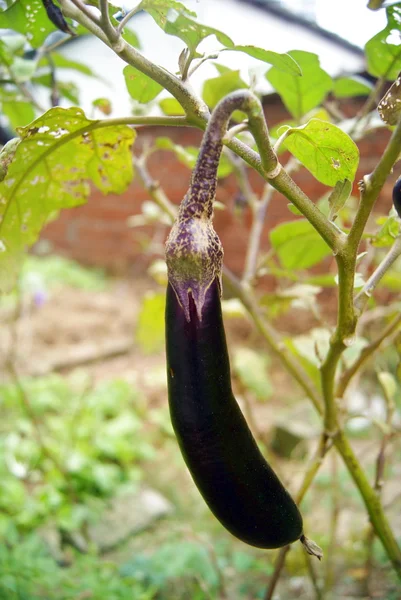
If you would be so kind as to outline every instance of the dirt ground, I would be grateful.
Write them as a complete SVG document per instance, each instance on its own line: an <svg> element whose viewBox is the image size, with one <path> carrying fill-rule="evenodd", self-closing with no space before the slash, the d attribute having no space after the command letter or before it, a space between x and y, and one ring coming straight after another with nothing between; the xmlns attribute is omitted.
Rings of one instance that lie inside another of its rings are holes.
<svg viewBox="0 0 401 600"><path fill-rule="evenodd" d="M144 392L149 406L156 407L167 405L164 353L163 349L153 354L144 354L135 339L136 324L143 296L146 292L156 289L156 285L147 279L139 279L134 282L128 279L119 279L112 282L110 287L103 291L87 291L80 289L64 288L52 289L44 303L39 307L29 300L19 308L17 321L14 310L6 307L1 309L0 319L3 325L0 337L0 377L3 381L7 379L8 360L12 359L20 376L37 376L56 371L67 374L77 367L83 367L92 375L93 381L121 377L132 382ZM268 403L242 403L251 425L256 428L259 440L268 441L281 410L289 395L303 397L285 372L274 361L271 373L274 394ZM349 533L366 528L367 520L361 505L356 513L354 505L348 505L346 501L339 518L337 539L339 543L349 537ZM262 347L260 340L249 324L235 319L227 321L227 334L230 347L238 342ZM293 492L299 487L305 467L300 461L283 461L275 458L275 465ZM365 462L373 462L378 445L363 439L357 439L352 442L358 455ZM313 508L313 529L318 533L327 530L327 509L318 505ZM399 493L399 475L395 471L393 480L387 482L384 491L384 502L391 505ZM401 518L396 504L391 516L392 522L401 535ZM308 442L308 456L312 453L318 437L318 429ZM242 400L247 397L235 381L236 391ZM330 461L326 462L321 472L330 473ZM159 465L154 474L159 473L163 479L163 466ZM310 410L307 406L303 418L309 419ZM355 597L351 591L347 598Z"/></svg>

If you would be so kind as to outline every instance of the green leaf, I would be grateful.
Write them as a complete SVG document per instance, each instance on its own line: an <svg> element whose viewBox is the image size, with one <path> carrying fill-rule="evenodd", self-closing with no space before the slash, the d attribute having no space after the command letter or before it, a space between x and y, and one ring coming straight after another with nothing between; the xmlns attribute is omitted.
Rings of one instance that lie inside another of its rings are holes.
<svg viewBox="0 0 401 600"><path fill-rule="evenodd" d="M143 104L147 103L152 100L162 91L163 87L149 77L130 65L127 65L123 70L126 84L128 91L132 98Z"/></svg>
<svg viewBox="0 0 401 600"><path fill-rule="evenodd" d="M344 98L358 96L368 96L373 87L374 86L366 80L357 76L348 77L341 77L335 80L333 89L334 95L340 98Z"/></svg>
<svg viewBox="0 0 401 600"><path fill-rule="evenodd" d="M267 72L266 77L273 87L279 94L284 104L292 115L298 119L320 104L332 88L332 79L320 66L319 59L316 54L298 50L293 50L288 53L296 62L299 66L302 72L301 76L294 75L283 71L274 66Z"/></svg>
<svg viewBox="0 0 401 600"><path fill-rule="evenodd" d="M329 186L334 186L339 181L346 179L353 181L358 166L359 156L359 149L349 136L334 124L316 119L311 119L307 124L290 130L283 144L314 176L317 180Z"/></svg>
<svg viewBox="0 0 401 600"><path fill-rule="evenodd" d="M228 94L236 90L250 87L240 78L240 70L236 71L230 71L223 74L218 77L210 79L205 81L203 88L202 96L206 103L210 108L214 108L221 99Z"/></svg>
<svg viewBox="0 0 401 600"><path fill-rule="evenodd" d="M347 179L336 183L334 188L328 198L328 203L330 207L329 220L334 221L340 211L346 203L352 191L352 183Z"/></svg>
<svg viewBox="0 0 401 600"><path fill-rule="evenodd" d="M267 355L252 350L248 348L238 348L235 352L233 360L233 364L234 370L243 385L248 389L255 394L256 398L260 400L265 400L272 395L272 386L267 373L267 369L269 362Z"/></svg>
<svg viewBox="0 0 401 600"><path fill-rule="evenodd" d="M69 59L62 55L54 52L51 55L53 63L56 68L69 69L79 72L90 77L99 77L88 65L74 60ZM42 58L37 66L41 67L48 66L48 61L46 58Z"/></svg>
<svg viewBox="0 0 401 600"><path fill-rule="evenodd" d="M293 57L285 53L281 54L273 51L267 50L251 45L235 45L235 46L228 48L229 51L236 51L244 53L263 62L269 63L275 67L280 71L286 73L296 76L302 75L302 70Z"/></svg>
<svg viewBox="0 0 401 600"><path fill-rule="evenodd" d="M27 102L14 101L8 102L1 102L2 111L9 121L11 126L14 130L18 127L27 125L29 123L35 118L35 111L31 103Z"/></svg>
<svg viewBox="0 0 401 600"><path fill-rule="evenodd" d="M401 69L401 50L400 39L401 17L401 4L397 4L386 8L387 20L387 24L385 28L369 40L365 46L365 51L367 63L367 69L370 74L376 77L384 77L389 80L395 80Z"/></svg>
<svg viewBox="0 0 401 600"><path fill-rule="evenodd" d="M28 41L33 48L41 46L49 34L57 29L48 18L42 3L40 0L16 0L13 4L0 13L0 29L10 29L25 35Z"/></svg>
<svg viewBox="0 0 401 600"><path fill-rule="evenodd" d="M401 114L401 73L381 100L378 106L378 111L381 119L387 124L394 127L399 121Z"/></svg>
<svg viewBox="0 0 401 600"><path fill-rule="evenodd" d="M29 81L35 73L37 66L36 60L25 59L20 57L15 57L10 67L10 72L13 79L18 83L23 83Z"/></svg>
<svg viewBox="0 0 401 600"><path fill-rule="evenodd" d="M136 330L136 341L144 353L152 353L160 351L164 347L165 331L165 294L150 292L144 297L138 318Z"/></svg>
<svg viewBox="0 0 401 600"><path fill-rule="evenodd" d="M173 10L179 13L184 13L190 16L197 17L196 13L190 10L183 4L175 0L143 0L138 7L138 10L143 10L149 13L160 27L164 28L167 21L168 12Z"/></svg>
<svg viewBox="0 0 401 600"><path fill-rule="evenodd" d="M125 27L122 33L122 36L125 41L129 44L135 48L140 49L141 49L141 44L137 35L133 30L127 27Z"/></svg>
<svg viewBox="0 0 401 600"><path fill-rule="evenodd" d="M371 242L374 247L388 247L393 245L395 238L399 235L400 229L400 223L399 219L395 216L390 216L378 219L378 223L382 225L381 229L380 229Z"/></svg>
<svg viewBox="0 0 401 600"><path fill-rule="evenodd" d="M18 130L21 140L4 180L0 185L0 290L10 290L14 283L17 269L25 248L35 242L42 227L54 212L62 208L74 206L85 202L90 192L89 180L104 193L123 193L132 179L132 163L130 149L136 133L129 127L124 125L109 127L99 127L100 122L87 119L82 110L77 108L53 108L28 126Z"/></svg>
<svg viewBox="0 0 401 600"><path fill-rule="evenodd" d="M73 82L61 81L57 81L57 90L60 95L68 100L75 105L79 105L79 89L77 85ZM40 75L36 75L32 80L33 83L52 89L53 85L52 80L50 73Z"/></svg>
<svg viewBox="0 0 401 600"><path fill-rule="evenodd" d="M199 147L188 146L184 147L173 142L170 138L165 137L161 137L156 139L156 147L160 149L173 151L180 162L190 169L194 169L199 152ZM225 154L222 154L220 160L218 168L217 175L220 179L226 177L234 170L232 164Z"/></svg>
<svg viewBox="0 0 401 600"><path fill-rule="evenodd" d="M380 283L381 287L385 287L391 291L397 292L401 291L401 272L393 270L389 270L383 277Z"/></svg>
<svg viewBox="0 0 401 600"><path fill-rule="evenodd" d="M302 219L294 221L283 223L274 228L270 233L270 241L277 254L282 266L287 269L306 269L320 262L322 259L331 254L331 250L326 243L307 220Z"/></svg>
<svg viewBox="0 0 401 600"><path fill-rule="evenodd" d="M174 98L165 98L159 101L159 105L164 114L169 115L174 115L183 116L185 115L185 111L179 102Z"/></svg>
<svg viewBox="0 0 401 600"><path fill-rule="evenodd" d="M224 46L230 48L234 46L233 41L224 33L214 28L203 25L192 19L188 16L189 12L184 7L186 14L182 13L182 7L174 20L168 20L166 16L166 10L161 18L160 13L152 9L143 7L144 2L141 3L142 8L150 14L166 34L175 36L183 40L191 53L195 53L198 46L204 39L212 35ZM146 5L155 4L155 2L145 0ZM169 6L172 3L168 2Z"/></svg>

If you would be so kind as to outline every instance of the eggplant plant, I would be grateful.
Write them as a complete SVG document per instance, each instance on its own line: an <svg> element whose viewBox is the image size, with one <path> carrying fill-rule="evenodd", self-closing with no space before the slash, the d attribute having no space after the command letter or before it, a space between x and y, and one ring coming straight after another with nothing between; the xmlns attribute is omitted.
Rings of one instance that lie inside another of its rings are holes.
<svg viewBox="0 0 401 600"><path fill-rule="evenodd" d="M399 33L400 2L383 9L380 2L369 2L370 9L386 11L387 25L365 44L367 72L378 81L375 86L351 77L331 78L321 67L317 55L296 49L284 54L250 45L237 45L220 30L200 24L189 9L176 0L143 0L126 14L107 0L85 3L80 0L59 0L58 7L48 0L36 8L33 28L31 6L19 0L0 12L0 28L13 26L20 37L0 39L0 69L8 85L0 100L3 112L17 135L0 153L0 290L5 293L14 287L23 252L36 241L44 224L59 210L87 202L91 184L105 194L125 192L133 178L133 165L157 208L160 219L174 223L166 243L168 282L166 309L166 336L168 391L172 423L184 458L200 492L215 515L229 531L247 543L262 548L281 548L266 597L271 599L290 543L300 539L310 553L320 555L316 546L305 538L299 509L328 453L339 453L366 510L369 540L377 536L396 575L401 579L401 550L380 496L391 441L397 447L396 404L399 400L399 365L392 373L386 362L377 375L385 407L373 477L353 448L347 424L352 415L346 404L359 379L384 346L400 350L401 312L395 293L401 289L400 179L395 183L401 147L400 79L401 55L391 36ZM261 452L234 397L220 300L226 288L239 300L267 347L312 404L321 421L321 435L314 458L305 468L303 481L293 500ZM75 88L57 80L58 69L68 66L92 77L93 73L81 63L68 63L56 50L72 36L85 33L95 36L122 59L128 94L137 102L149 107L164 89L173 97L160 100L161 114L141 114L106 119L111 104L104 100L93 105L103 118L91 119L78 106ZM269 297L260 296L258 284L267 273L287 283L286 309L312 287L314 312L323 322L316 300L317 284L334 290L337 308L334 327L326 327L323 346L312 337L313 357L278 331L269 313ZM219 169L234 174L252 221L243 273L233 274L223 263L223 249L212 223ZM195 71L224 52L240 52L269 65L266 77L291 115L281 128L269 131L269 114L264 115L261 102L236 72L217 64L219 79L206 82L202 98L189 83ZM177 36L184 44L175 74L155 64L137 49L137 35L131 28L131 19L140 11L147 11L165 35ZM147 170L147 159L156 148L168 149L193 170L189 189L178 210ZM164 137L132 158L132 145L142 126L193 127L205 132L200 149L183 149ZM357 142L378 129L389 129L387 146L375 166L358 181L359 198L350 196L360 160ZM263 253L261 243L269 202L276 191L287 199L290 211L301 217L276 226L269 234L271 252ZM291 173L303 167L331 191L318 203L296 184ZM374 206L386 183L393 187L393 205L374 221ZM335 258L337 276L314 276L308 270L330 256ZM341 109L340 99L358 97L361 107L352 119L346 119ZM249 170L257 171L266 185L259 199L250 185ZM202 41L214 35L221 48L208 56L198 51ZM35 84L49 88L50 107L42 106L34 96ZM389 305L380 307L379 287L389 290ZM55 44L45 41L58 27L65 36ZM291 159L282 165L282 149L291 152ZM70 108L58 107L60 98L70 101ZM377 323L373 335L368 324Z"/></svg>

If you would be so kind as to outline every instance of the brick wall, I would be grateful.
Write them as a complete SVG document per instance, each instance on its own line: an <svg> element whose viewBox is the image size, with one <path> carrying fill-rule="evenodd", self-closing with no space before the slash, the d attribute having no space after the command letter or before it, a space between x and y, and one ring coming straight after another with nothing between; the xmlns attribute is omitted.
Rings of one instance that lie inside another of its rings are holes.
<svg viewBox="0 0 401 600"><path fill-rule="evenodd" d="M118 272L130 270L141 272L148 263L147 247L150 238L161 249L168 230L162 225L132 229L127 226L128 217L140 213L142 203L150 198L136 177L125 194L120 196L112 195L104 196L95 189L86 205L63 211L57 220L49 224L42 233L42 240L47 240L55 251L78 260L86 264L104 266ZM238 193L235 177L231 175L219 183L217 197L228 209L215 212L215 226L224 244L226 265L238 273L242 271L250 222L250 214L246 208L239 216L233 212L235 199ZM149 162L149 171L161 184L171 201L178 204L187 190L190 176L189 170L178 162L171 152L159 151L153 154ZM140 129L135 146L136 152L147 141L159 136L168 136L176 143L183 145L200 145L201 132L188 128L149 127ZM385 130L367 136L360 144L361 159L356 181L371 171L384 149L390 133ZM295 218L287 209L288 200L275 192L268 210L262 245L268 250L268 231L278 223ZM328 189L316 181L304 168L293 177L311 199L316 200ZM287 118L285 110L276 97L270 97L264 108L270 126ZM397 178L395 173L384 188L376 208L386 213L390 207L392 182ZM256 193L260 193L263 187L263 179L250 169L250 181ZM343 104L342 109L349 115L355 114L360 104L355 100ZM354 194L358 196L355 182ZM286 157L280 158L284 164Z"/></svg>

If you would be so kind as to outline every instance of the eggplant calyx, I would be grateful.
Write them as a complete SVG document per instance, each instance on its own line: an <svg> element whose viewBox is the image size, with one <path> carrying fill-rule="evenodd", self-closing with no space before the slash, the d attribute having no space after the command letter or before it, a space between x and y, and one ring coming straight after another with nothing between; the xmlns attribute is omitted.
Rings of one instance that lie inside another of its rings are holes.
<svg viewBox="0 0 401 600"><path fill-rule="evenodd" d="M219 238L213 227L211 219L207 219L196 217L189 217L183 218L179 216L172 229L166 243L166 259L168 271L168 279L176 294L179 303L184 311L187 321L190 321L189 293L192 295L199 321L202 321L202 310L204 305L206 292L216 278L219 283L221 294L221 281L223 254L223 249Z"/></svg>

